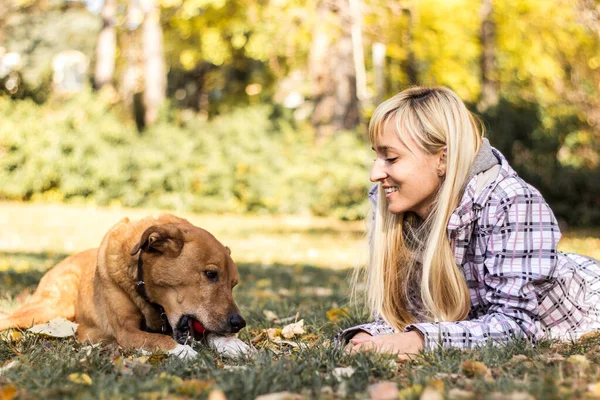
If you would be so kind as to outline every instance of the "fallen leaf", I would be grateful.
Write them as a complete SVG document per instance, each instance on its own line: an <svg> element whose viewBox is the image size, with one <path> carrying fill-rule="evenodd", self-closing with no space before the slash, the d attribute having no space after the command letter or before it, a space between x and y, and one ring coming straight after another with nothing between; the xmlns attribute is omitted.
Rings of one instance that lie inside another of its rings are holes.
<svg viewBox="0 0 600 400"><path fill-rule="evenodd" d="M399 398L400 394L396 383L388 381L383 381L368 386L367 391L369 395L369 399L374 400L395 400Z"/></svg>
<svg viewBox="0 0 600 400"><path fill-rule="evenodd" d="M326 318L330 321L334 323L336 323L342 321L345 317L349 315L349 309L347 308L333 308L326 312Z"/></svg>
<svg viewBox="0 0 600 400"><path fill-rule="evenodd" d="M73 373L68 376L68 380L72 382L77 384L88 385L92 385L92 380L90 376L84 373Z"/></svg>
<svg viewBox="0 0 600 400"><path fill-rule="evenodd" d="M275 340L281 336L282 330L278 328L270 328L266 330L268 336L270 340Z"/></svg>
<svg viewBox="0 0 600 400"><path fill-rule="evenodd" d="M205 380L193 379L191 380L185 380L176 388L176 392L182 394L193 396L198 396L207 391L215 384L215 380Z"/></svg>
<svg viewBox="0 0 600 400"><path fill-rule="evenodd" d="M304 396L301 395L296 393L285 391L281 391L283 392L279 392L262 395L255 398L255 400L303 400Z"/></svg>
<svg viewBox="0 0 600 400"><path fill-rule="evenodd" d="M16 360L12 360L7 362L6 362L4 366L0 368L0 376L1 376L7 371L12 368L16 367L20 363Z"/></svg>
<svg viewBox="0 0 600 400"><path fill-rule="evenodd" d="M161 382L173 384L179 386L183 381L181 378L173 375L171 375L165 372L162 372L159 376L158 378Z"/></svg>
<svg viewBox="0 0 600 400"><path fill-rule="evenodd" d="M285 326L281 329L281 334L284 338L289 339L293 337L298 334L302 334L306 331L303 329L304 321L303 319L299 321Z"/></svg>
<svg viewBox="0 0 600 400"><path fill-rule="evenodd" d="M7 334L7 338L12 341L14 342L18 342L22 340L23 338L24 337L22 332L21 331L12 329Z"/></svg>
<svg viewBox="0 0 600 400"><path fill-rule="evenodd" d="M167 358L168 360L168 355L165 353L157 353L152 355L148 358L147 362L152 365L159 365L163 363Z"/></svg>
<svg viewBox="0 0 600 400"><path fill-rule="evenodd" d="M10 385L6 386L0 386L0 400L11 400L16 396L17 392L17 388L13 385Z"/></svg>
<svg viewBox="0 0 600 400"><path fill-rule="evenodd" d="M266 331L267 330L262 330L251 339L251 343L255 345L265 340L269 337Z"/></svg>
<svg viewBox="0 0 600 400"><path fill-rule="evenodd" d="M354 373L355 369L351 367L337 367L339 368L335 368L332 372L332 375L338 380L346 379L351 377Z"/></svg>
<svg viewBox="0 0 600 400"><path fill-rule="evenodd" d="M491 376L490 371L484 363L472 360L467 360L462 363L462 369L464 374L468 377L474 377L478 376L482 377Z"/></svg>
<svg viewBox="0 0 600 400"><path fill-rule="evenodd" d="M26 331L58 338L74 336L77 330L78 324L61 317L59 317L52 320L45 324L35 325Z"/></svg>

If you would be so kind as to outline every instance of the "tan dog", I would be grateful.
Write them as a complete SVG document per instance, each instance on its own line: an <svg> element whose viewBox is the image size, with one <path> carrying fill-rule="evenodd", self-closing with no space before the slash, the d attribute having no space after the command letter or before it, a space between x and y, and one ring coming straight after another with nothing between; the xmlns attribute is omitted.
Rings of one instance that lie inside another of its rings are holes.
<svg viewBox="0 0 600 400"><path fill-rule="evenodd" d="M216 335L230 335L238 332L246 324L233 298L232 289L238 282L237 268L230 255L230 251L208 232L191 224L186 220L170 215L163 215L157 218L146 218L133 223L126 218L114 225L104 237L99 248L87 250L69 257L58 264L44 275L38 287L27 303L9 315L0 318L0 331L10 328L26 328L60 316L78 322L78 340L95 343L116 341L121 347L149 350L161 350L184 357L192 356L197 353L187 344L196 333L194 327L206 330L208 342L226 355L247 352L248 347L236 338L221 338Z"/></svg>

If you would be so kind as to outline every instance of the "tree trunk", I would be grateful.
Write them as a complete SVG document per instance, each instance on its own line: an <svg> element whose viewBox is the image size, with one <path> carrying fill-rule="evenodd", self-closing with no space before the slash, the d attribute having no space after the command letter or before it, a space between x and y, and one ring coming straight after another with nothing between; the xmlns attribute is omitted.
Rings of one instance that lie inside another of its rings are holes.
<svg viewBox="0 0 600 400"><path fill-rule="evenodd" d="M116 11L116 0L105 0L101 15L103 22L103 26L98 37L96 49L96 62L94 76L94 85L96 89L100 89L106 85L113 85L116 54L116 29L115 27L116 19L115 15Z"/></svg>
<svg viewBox="0 0 600 400"><path fill-rule="evenodd" d="M144 94L143 98L145 109L145 116L144 120L146 125L150 125L154 123L158 116L158 111L164 100L166 95L166 71L163 48L163 37L162 28L160 24L160 15L159 10L154 0L145 0L144 19L142 26L142 40L144 60Z"/></svg>
<svg viewBox="0 0 600 400"><path fill-rule="evenodd" d="M403 43L407 51L407 57L404 63L403 68L406 74L409 85L417 85L419 82L415 56L412 49L413 33L415 22L414 8L411 2L409 2L403 6L402 13L407 17L407 26L403 33Z"/></svg>
<svg viewBox="0 0 600 400"><path fill-rule="evenodd" d="M374 81L375 95L373 99L373 104L376 108L383 100L385 92L385 88L384 71L385 65L386 45L379 42L377 42L372 44L372 57L373 69Z"/></svg>
<svg viewBox="0 0 600 400"><path fill-rule="evenodd" d="M352 35L352 18L347 0L321 0L317 6L316 22L309 63L309 78L312 83L314 110L312 117L312 122L316 130L319 140L340 130L351 129L357 126L359 122L359 101L357 95L356 68ZM330 32L338 31L339 35L333 38ZM327 20L334 20L333 24L328 25Z"/></svg>
<svg viewBox="0 0 600 400"><path fill-rule="evenodd" d="M351 32L353 47L353 55L356 80L356 90L359 103L365 100L367 96L366 91L366 71L364 59L362 32L362 21L361 0L349 0L351 19Z"/></svg>
<svg viewBox="0 0 600 400"><path fill-rule="evenodd" d="M478 112L484 112L497 104L499 100L498 85L495 75L496 74L495 57L496 26L493 17L493 0L482 0L480 12L481 18L480 41L482 48L482 52L480 60L480 69L482 85L481 95L477 106Z"/></svg>

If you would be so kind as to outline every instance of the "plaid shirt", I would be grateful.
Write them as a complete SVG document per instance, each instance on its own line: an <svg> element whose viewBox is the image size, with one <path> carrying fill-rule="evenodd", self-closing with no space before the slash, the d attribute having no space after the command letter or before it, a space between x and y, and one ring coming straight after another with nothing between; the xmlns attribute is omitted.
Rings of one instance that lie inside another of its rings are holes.
<svg viewBox="0 0 600 400"><path fill-rule="evenodd" d="M406 326L405 331L418 330L424 335L425 349L432 349L439 346L465 348L492 342L505 342L513 338L526 338L534 342L540 337L575 338L594 329L600 329L600 262L583 256L556 251L561 235L555 217L539 192L520 178L496 149L492 149L501 164L498 177L476 194L477 176L470 180L459 205L450 218L447 230L457 265L462 269L470 292L471 307L467 320L454 322L421 322ZM394 333L394 329L381 318L376 318L374 322L347 329L338 336L338 341L346 341L361 330L373 335Z"/></svg>

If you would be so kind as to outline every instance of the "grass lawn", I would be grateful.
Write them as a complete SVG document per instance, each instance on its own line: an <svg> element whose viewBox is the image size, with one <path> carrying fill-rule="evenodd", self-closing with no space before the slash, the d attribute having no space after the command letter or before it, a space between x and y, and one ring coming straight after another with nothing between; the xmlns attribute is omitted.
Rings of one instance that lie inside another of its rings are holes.
<svg viewBox="0 0 600 400"><path fill-rule="evenodd" d="M544 342L535 347L521 341L502 348L489 347L467 352L448 350L422 355L409 362L396 362L393 357L373 354L347 355L330 344L335 332L367 318L354 310L346 314L348 288L346 279L349 269L364 261L363 223L343 223L326 219L291 217L252 217L181 215L210 231L231 248L240 271L241 283L233 292L249 326L238 335L245 341L253 343L258 350L254 358L241 360L223 359L212 351L194 344L201 356L193 360L183 361L158 354L148 356L123 350L113 345L92 347L80 344L71 338L55 339L19 332L5 332L0 339L0 400L17 398L148 399L206 398L252 399L264 394L287 391L309 398L367 398L377 392L396 398L513 399L547 399L600 398L600 337L592 336L573 343ZM135 218L147 215L150 211L0 203L0 311L8 311L30 294L45 271L66 255L98 244L105 230L125 215ZM561 244L561 249L599 257L600 229L568 232ZM304 320L305 332L285 341L269 340L266 329L281 328L288 322L273 321L273 314L280 318L292 317Z"/></svg>

